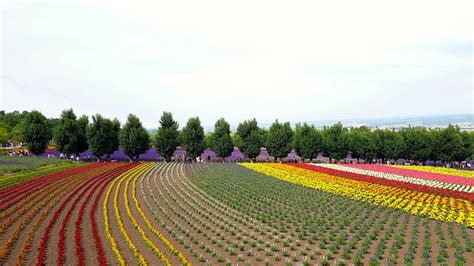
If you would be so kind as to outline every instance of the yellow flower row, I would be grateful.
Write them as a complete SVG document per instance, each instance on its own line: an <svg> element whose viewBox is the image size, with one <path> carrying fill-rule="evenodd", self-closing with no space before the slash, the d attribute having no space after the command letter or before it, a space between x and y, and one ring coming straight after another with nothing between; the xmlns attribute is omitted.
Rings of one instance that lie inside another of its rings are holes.
<svg viewBox="0 0 474 266"><path fill-rule="evenodd" d="M140 170L127 178L124 189L123 194L126 211L128 216L132 222L135 228L144 241L145 245L149 247L152 251L154 253L158 256L165 265L171 265L169 261L166 257L154 244L146 235L145 233L136 221L132 214L129 206L128 195L129 183L134 176L136 178L142 174L154 165L149 163L143 165ZM121 186L117 186L117 193ZM135 187L133 187L133 191L135 191ZM121 179L120 183L123 181ZM136 198L133 199L136 200ZM128 238L128 236L125 237Z"/></svg>
<svg viewBox="0 0 474 266"><path fill-rule="evenodd" d="M118 224L119 229L122 235L130 250L131 250L139 265L148 265L145 259L133 242L126 231L119 211L118 206L118 197L121 185L126 178L135 174L142 169L146 165L142 165L135 167L132 171L128 171L126 175L121 176L116 186L114 195L113 204L116 220Z"/></svg>
<svg viewBox="0 0 474 266"><path fill-rule="evenodd" d="M464 170L449 168L440 167L426 166L415 166L395 165L389 165L392 167L407 169L415 170L434 173L459 176L471 178L474 178L474 171Z"/></svg>
<svg viewBox="0 0 474 266"><path fill-rule="evenodd" d="M151 225L151 223L142 210L139 206L138 201L136 195L136 183L138 179L139 175L135 175L135 176L132 183L132 195L135 206L140 215L145 222L147 226L147 227L155 236L159 238L162 243L174 254L178 256L178 257L181 261L183 265L190 265L190 264L183 254L177 249L161 234ZM128 182L127 185L128 187Z"/></svg>
<svg viewBox="0 0 474 266"><path fill-rule="evenodd" d="M464 223L469 227L474 228L474 214L471 203L465 200L438 196L433 200L432 194L424 193L406 189L343 178L301 168L283 164L260 164L244 163L243 166L258 172L292 183L320 190L326 192L365 202L374 205L378 205L400 209L415 215L429 215L431 218L447 222L453 222ZM425 209L426 205L432 206Z"/></svg>
<svg viewBox="0 0 474 266"><path fill-rule="evenodd" d="M103 210L104 224L105 234L110 244L115 257L116 257L118 265L126 265L126 263L119 251L118 247L114 238L111 233L110 228L108 214L107 205L109 197L116 182L123 177L128 175L131 171L132 172L139 167L135 167L122 174L113 180L106 192L105 197L105 199L103 205ZM116 204L116 200L114 198L114 209ZM116 209L116 214L118 211L118 209Z"/></svg>

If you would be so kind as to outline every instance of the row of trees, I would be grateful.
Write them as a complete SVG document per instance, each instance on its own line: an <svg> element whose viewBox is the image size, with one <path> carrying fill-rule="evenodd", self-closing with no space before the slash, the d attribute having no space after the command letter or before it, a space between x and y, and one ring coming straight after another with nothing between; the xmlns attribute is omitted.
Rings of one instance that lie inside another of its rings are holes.
<svg viewBox="0 0 474 266"><path fill-rule="evenodd" d="M199 118L195 117L190 118L181 130L170 112L164 112L160 119L158 130L150 135L135 115L130 114L122 128L118 119L107 119L98 114L92 116L90 124L87 116L76 117L72 109L62 111L60 119L48 119L37 111L18 113L0 113L0 136L6 135L2 141L8 138L24 142L33 154L42 153L51 140L60 151L66 154L77 154L89 148L95 156L110 155L120 146L130 158L135 159L153 145L166 160L170 160L177 146L183 146L190 158L197 158L206 147L211 147L219 157L228 157L236 145L250 159L254 160L258 155L262 147L266 147L269 153L277 159L285 157L293 148L304 159L313 159L321 152L332 159L339 160L351 153L353 157L368 160L376 158L383 160L402 158L423 162L427 160L440 160L445 162L460 161L474 157L474 132L461 132L459 128L451 125L444 129L429 130L423 127L415 127L405 128L399 131L377 129L371 130L365 127L346 129L340 123L320 129L306 123L296 125L293 130L289 122L280 123L277 119L268 130L260 127L255 119L247 120L238 125L236 132L231 132L229 123L222 118L217 121L212 134L205 134Z"/></svg>

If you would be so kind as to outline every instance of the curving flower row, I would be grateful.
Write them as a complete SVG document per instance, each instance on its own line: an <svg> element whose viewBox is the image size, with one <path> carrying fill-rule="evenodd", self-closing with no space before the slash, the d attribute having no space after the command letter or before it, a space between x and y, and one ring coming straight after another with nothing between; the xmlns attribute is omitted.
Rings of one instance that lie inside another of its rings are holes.
<svg viewBox="0 0 474 266"><path fill-rule="evenodd" d="M132 215L128 199L128 193L130 181L134 176L138 176L142 174L151 167L154 165L152 164L144 164L139 171L133 174L128 176L125 183L125 188L123 194L124 201L127 214L129 218L143 240L146 246L150 248L152 252L156 254L165 265L171 265L169 261L166 257L162 252L162 251L158 249L152 241L148 238L143 230ZM119 187L118 185L117 190L118 192ZM121 183L124 180L120 180Z"/></svg>
<svg viewBox="0 0 474 266"><path fill-rule="evenodd" d="M393 174L362 169L336 164L311 164L319 168L326 168L348 173L352 173L374 177L384 179L396 181L418 185L435 188L439 188L454 191L464 192L470 194L474 193L474 186L469 186L456 184L430 180L419 178L412 177Z"/></svg>
<svg viewBox="0 0 474 266"><path fill-rule="evenodd" d="M385 173L424 179L427 180L449 183L467 186L474 186L474 178L451 175L429 172L420 171L416 170L400 168L393 167L385 165L369 164L343 164L348 167Z"/></svg>
<svg viewBox="0 0 474 266"><path fill-rule="evenodd" d="M138 212L142 218L145 222L149 231L153 233L153 235L154 235L159 238L162 243L174 254L178 256L178 257L181 261L183 265L190 265L190 264L182 253L177 249L161 234L156 230L154 228L149 220L140 207L136 195L136 183L138 179L139 175L137 175L133 178L132 189L132 195L135 206ZM128 187L128 182L127 185Z"/></svg>
<svg viewBox="0 0 474 266"><path fill-rule="evenodd" d="M113 202L114 211L119 230L127 245L130 250L137 261L138 265L147 265L146 261L142 254L138 250L138 249L130 238L126 230L121 217L118 206L118 198L120 187L123 182L125 178L135 173L141 169L144 166L142 165L130 171L120 177L117 184L114 195Z"/></svg>
<svg viewBox="0 0 474 266"><path fill-rule="evenodd" d="M446 222L455 222L465 224L474 229L474 212L472 212L472 204L467 200L438 195L433 199L434 194L425 193L414 190L361 181L331 175L284 164L258 164L244 163L243 166L258 172L292 183L316 189L374 205L379 205L403 210L411 213L415 215L427 215L434 219Z"/></svg>
<svg viewBox="0 0 474 266"><path fill-rule="evenodd" d="M405 169L421 171L441 174L455 176L463 177L474 178L474 171L470 170L466 170L450 168L440 167L428 166L424 166L402 165L390 165L390 167Z"/></svg>

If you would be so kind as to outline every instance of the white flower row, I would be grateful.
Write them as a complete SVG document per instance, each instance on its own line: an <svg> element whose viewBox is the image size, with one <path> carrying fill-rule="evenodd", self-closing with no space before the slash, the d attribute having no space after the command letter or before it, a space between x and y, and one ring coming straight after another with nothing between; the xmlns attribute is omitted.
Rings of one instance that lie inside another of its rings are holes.
<svg viewBox="0 0 474 266"><path fill-rule="evenodd" d="M474 193L474 187L457 184L448 183L439 181L429 180L418 178L406 176L398 175L387 173L368 170L360 169L346 166L335 164L312 164L314 165L326 168L348 172L353 173L366 175L385 179L398 181L427 186L436 188L440 188L463 192Z"/></svg>

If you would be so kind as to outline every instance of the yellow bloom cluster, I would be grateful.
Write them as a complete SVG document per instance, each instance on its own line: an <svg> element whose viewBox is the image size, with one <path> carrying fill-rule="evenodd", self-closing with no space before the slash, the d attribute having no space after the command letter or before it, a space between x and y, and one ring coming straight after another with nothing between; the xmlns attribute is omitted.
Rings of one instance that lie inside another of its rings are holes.
<svg viewBox="0 0 474 266"><path fill-rule="evenodd" d="M415 166L395 165L389 165L392 167L407 169L415 170L434 173L459 176L463 177L474 178L474 171L464 170L449 168L440 167L426 166Z"/></svg>
<svg viewBox="0 0 474 266"><path fill-rule="evenodd" d="M474 229L472 206L470 202L465 200L438 196L434 199L432 194L424 193L407 189L366 182L335 176L301 168L283 164L260 164L244 163L243 166L253 170L291 183L316 189L326 192L365 202L374 205L378 205L400 209L416 215L427 215L431 218L447 222L458 221L465 224ZM459 206L467 206L464 208L459 208Z"/></svg>

